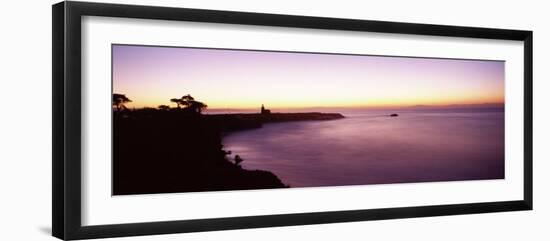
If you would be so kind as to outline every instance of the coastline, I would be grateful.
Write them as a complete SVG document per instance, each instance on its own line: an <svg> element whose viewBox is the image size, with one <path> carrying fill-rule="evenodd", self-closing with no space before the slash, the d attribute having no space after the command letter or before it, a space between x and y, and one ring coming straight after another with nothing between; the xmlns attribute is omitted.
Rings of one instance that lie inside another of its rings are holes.
<svg viewBox="0 0 550 241"><path fill-rule="evenodd" d="M216 125L220 126L222 131L228 132L248 129L261 128L263 124L280 122L301 121L318 121L333 120L345 118L345 116L339 113L306 112L302 112L298 113L272 113L268 114L254 113L242 113L220 114L213 114L203 115L216 123Z"/></svg>
<svg viewBox="0 0 550 241"><path fill-rule="evenodd" d="M223 133L256 128L261 128L263 124L277 122L327 120L344 118L342 114L313 112L305 113L236 114L221 114L205 115L187 112L176 109L165 110L151 109L140 109L114 112L113 119L113 195L214 191L280 188L290 187L269 170L250 170L242 168L237 160L233 161L228 158L229 152L225 150L222 143Z"/></svg>

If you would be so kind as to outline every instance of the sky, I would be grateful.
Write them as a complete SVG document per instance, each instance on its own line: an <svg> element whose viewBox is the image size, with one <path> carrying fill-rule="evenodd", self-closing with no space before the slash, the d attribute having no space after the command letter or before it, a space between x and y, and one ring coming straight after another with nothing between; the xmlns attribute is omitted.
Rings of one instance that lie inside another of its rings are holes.
<svg viewBox="0 0 550 241"><path fill-rule="evenodd" d="M325 54L192 48L122 45L112 45L112 62L113 93L124 94L133 101L126 107L156 107L163 104L175 106L168 100L190 94L197 100L207 104L210 109L236 109L257 108L263 104L271 108L346 107L400 107L420 105L456 105L467 104L504 103L504 61L466 60L357 55Z"/></svg>

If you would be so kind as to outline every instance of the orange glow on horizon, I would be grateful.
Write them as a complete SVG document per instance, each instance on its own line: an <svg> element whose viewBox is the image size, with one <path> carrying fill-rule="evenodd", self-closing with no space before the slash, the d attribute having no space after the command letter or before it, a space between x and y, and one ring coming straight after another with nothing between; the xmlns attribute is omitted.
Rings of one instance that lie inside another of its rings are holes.
<svg viewBox="0 0 550 241"><path fill-rule="evenodd" d="M504 104L504 96L470 96L470 98L460 97L457 96L437 99L432 97L420 97L408 99L367 99L363 101L345 100L334 101L312 100L279 100L265 101L261 100L239 101L240 100L226 101L221 100L214 101L210 101L196 97L196 99L208 105L208 109L251 109L258 108L263 104L270 108L316 108L314 107L369 108L398 107L406 107L419 105L434 106L465 105L492 104ZM132 102L125 104L130 108L142 108L146 107L155 108L161 105L167 105L173 107L177 105L168 100L172 98L150 98L144 100L132 99Z"/></svg>

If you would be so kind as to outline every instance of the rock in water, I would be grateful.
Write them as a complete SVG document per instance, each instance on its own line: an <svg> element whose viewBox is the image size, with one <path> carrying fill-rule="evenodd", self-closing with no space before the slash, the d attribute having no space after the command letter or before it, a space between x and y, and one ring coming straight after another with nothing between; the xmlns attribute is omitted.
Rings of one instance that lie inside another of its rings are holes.
<svg viewBox="0 0 550 241"><path fill-rule="evenodd" d="M398 114L394 113L389 116L391 117L398 117Z"/></svg>

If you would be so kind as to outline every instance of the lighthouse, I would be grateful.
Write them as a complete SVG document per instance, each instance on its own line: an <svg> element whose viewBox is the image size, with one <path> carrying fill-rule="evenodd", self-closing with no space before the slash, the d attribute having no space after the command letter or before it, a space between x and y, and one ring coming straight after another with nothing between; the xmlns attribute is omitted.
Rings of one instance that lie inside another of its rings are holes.
<svg viewBox="0 0 550 241"><path fill-rule="evenodd" d="M270 110L265 108L263 104L262 103L261 110L261 114L269 114L272 112Z"/></svg>

